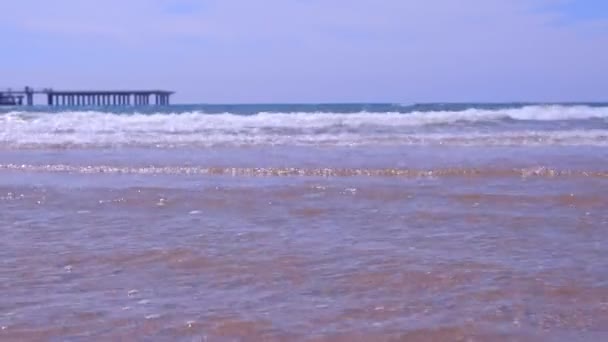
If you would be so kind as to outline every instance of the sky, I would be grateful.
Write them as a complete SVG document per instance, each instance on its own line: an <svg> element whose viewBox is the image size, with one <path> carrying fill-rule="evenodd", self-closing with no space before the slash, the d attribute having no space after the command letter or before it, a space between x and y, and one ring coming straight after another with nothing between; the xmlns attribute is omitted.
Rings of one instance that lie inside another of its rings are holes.
<svg viewBox="0 0 608 342"><path fill-rule="evenodd" d="M608 101L608 1L602 0L130 0L21 0L3 3L0 25L0 87L51 87L55 89L165 89L177 91L173 102L188 103L287 103L366 102L415 103L423 102Z"/></svg>

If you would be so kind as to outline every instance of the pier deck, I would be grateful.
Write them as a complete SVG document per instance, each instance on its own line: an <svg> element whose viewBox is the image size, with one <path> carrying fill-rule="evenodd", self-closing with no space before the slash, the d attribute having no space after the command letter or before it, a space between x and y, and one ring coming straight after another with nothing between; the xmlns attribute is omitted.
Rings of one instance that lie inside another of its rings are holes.
<svg viewBox="0 0 608 342"><path fill-rule="evenodd" d="M5 102L0 101L0 105L4 104L9 105L22 105L25 97L25 105L31 106L34 105L34 95L42 95L46 97L46 104L49 106L116 106L143 106L150 105L165 106L170 104L170 96L174 94L174 91L158 90L66 90L43 89L37 90L26 86L24 90L15 90L9 89L5 91L0 91L0 99L5 99Z"/></svg>

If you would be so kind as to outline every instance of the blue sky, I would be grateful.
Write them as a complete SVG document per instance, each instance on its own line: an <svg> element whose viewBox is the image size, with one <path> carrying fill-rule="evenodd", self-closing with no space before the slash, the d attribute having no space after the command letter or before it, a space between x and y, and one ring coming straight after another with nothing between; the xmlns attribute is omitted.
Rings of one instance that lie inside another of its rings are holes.
<svg viewBox="0 0 608 342"><path fill-rule="evenodd" d="M608 18L608 1L602 0L569 0L557 2L555 9L559 11L564 15L566 20L570 22L574 21L597 20Z"/></svg>
<svg viewBox="0 0 608 342"><path fill-rule="evenodd" d="M76 89L137 88L165 88L177 90L177 102L245 103L260 102L399 102L498 101L608 101L608 1L594 0L238 0L56 0L22 0L4 4L0 32L3 42L0 67L0 86L34 86Z"/></svg>

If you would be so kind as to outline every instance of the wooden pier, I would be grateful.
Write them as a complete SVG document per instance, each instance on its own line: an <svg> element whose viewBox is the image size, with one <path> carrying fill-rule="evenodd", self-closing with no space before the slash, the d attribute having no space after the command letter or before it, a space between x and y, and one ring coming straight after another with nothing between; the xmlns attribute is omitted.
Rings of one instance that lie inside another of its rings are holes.
<svg viewBox="0 0 608 342"><path fill-rule="evenodd" d="M42 95L46 97L46 104L49 106L65 106L69 107L88 106L104 107L109 106L147 106L151 105L162 106L166 106L170 104L170 97L175 92L163 90L107 90L95 91L91 90L79 91L73 91L46 89L37 90L26 86L24 90L12 90L0 91L0 105L21 105L34 106L34 95Z"/></svg>

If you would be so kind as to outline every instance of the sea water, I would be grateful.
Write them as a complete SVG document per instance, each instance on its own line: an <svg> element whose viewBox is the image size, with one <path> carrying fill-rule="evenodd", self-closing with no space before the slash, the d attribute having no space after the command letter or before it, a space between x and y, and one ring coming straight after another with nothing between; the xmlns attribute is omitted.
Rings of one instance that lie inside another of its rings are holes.
<svg viewBox="0 0 608 342"><path fill-rule="evenodd" d="M250 339L377 340L401 339L458 340L598 340L608 338L608 194L608 104L338 104L270 105L198 105L159 107L92 108L5 107L0 114L0 340L56 339L61 340L119 339L218 340Z"/></svg>

